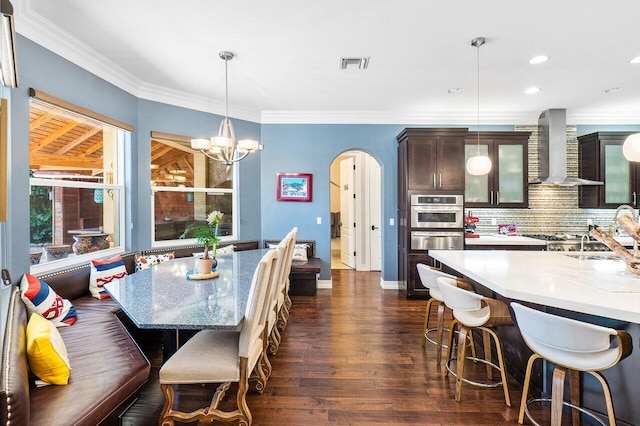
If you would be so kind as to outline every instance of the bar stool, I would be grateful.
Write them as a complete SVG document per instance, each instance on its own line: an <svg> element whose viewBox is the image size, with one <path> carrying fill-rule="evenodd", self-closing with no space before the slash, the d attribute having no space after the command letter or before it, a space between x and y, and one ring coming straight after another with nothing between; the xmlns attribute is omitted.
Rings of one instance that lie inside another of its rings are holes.
<svg viewBox="0 0 640 426"><path fill-rule="evenodd" d="M626 332L554 315L532 309L514 302L510 304L514 311L518 326L525 342L534 353L529 359L526 371L518 422L522 425L525 413L531 422L537 425L530 414L527 405L533 402L551 402L551 426L561 425L563 405L571 407L573 424L580 424L579 412L584 413L604 425L602 420L580 406L580 372L589 373L597 379L602 386L607 408L607 412L610 426L616 424L610 389L600 371L610 368L632 353L631 336ZM533 363L538 359L544 359L554 364L551 399L540 398L527 401ZM571 403L564 402L564 382L567 369L570 374L570 391Z"/></svg>
<svg viewBox="0 0 640 426"><path fill-rule="evenodd" d="M443 344L443 331L449 332L449 329L444 328L444 316L446 305L442 299L442 295L438 287L437 278L442 277L446 277L455 280L457 286L471 291L472 288L469 282L445 273L424 264L418 263L417 268L420 279L423 286L429 289L430 298L427 302L425 314L422 338L422 346L425 347L426 341L437 345L437 364L441 364L441 358L442 348L448 347ZM438 307L436 328L428 328L428 324L431 309L435 302ZM436 331L436 340L431 339L428 334Z"/></svg>
<svg viewBox="0 0 640 426"><path fill-rule="evenodd" d="M463 382L482 387L496 387L502 385L507 406L511 407L502 347L498 336L490 327L508 325L513 325L508 306L503 302L474 293L456 286L455 280L441 276L437 281L445 303L453 312L454 319L449 334L445 377L449 372L456 377L456 401L460 401ZM465 359L468 359L486 364L487 378L492 381L492 368L499 370L501 377L500 382L484 383L476 382L464 378ZM466 338L474 328L482 331L485 359L474 357L466 357ZM452 358L453 334L457 326L460 327L458 339L458 356ZM497 365L491 361L491 344L492 338L495 344L498 361ZM452 360L457 360L455 374L449 367Z"/></svg>

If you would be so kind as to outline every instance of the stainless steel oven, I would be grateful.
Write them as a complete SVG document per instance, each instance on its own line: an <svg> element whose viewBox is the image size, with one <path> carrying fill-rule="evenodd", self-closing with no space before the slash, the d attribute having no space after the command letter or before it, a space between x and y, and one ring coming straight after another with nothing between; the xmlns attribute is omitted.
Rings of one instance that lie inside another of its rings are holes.
<svg viewBox="0 0 640 426"><path fill-rule="evenodd" d="M411 231L411 250L462 250L464 247L464 232L444 231Z"/></svg>
<svg viewBox="0 0 640 426"><path fill-rule="evenodd" d="M411 228L452 228L463 229L464 216L463 195L419 195L415 194L411 196Z"/></svg>

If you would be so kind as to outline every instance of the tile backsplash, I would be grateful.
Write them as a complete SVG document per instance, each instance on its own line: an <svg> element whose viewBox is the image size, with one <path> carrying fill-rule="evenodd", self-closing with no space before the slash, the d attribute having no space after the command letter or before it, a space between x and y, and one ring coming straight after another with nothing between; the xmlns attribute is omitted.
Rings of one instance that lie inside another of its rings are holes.
<svg viewBox="0 0 640 426"><path fill-rule="evenodd" d="M523 209L480 208L466 209L465 214L471 210L473 215L481 219L476 225L476 232L482 235L489 235L498 233L497 224L516 224L518 234L551 234L558 233L581 234L588 232L587 220L591 219L594 224L606 229L613 221L615 210L609 209L583 209L578 207L578 187L556 187L532 185L529 188L529 208ZM528 147L529 181L533 180L538 177L538 132L537 125L529 126L516 126L515 130L531 132ZM578 144L575 126L567 126L567 175L573 177L578 177ZM491 225L494 218L496 225Z"/></svg>

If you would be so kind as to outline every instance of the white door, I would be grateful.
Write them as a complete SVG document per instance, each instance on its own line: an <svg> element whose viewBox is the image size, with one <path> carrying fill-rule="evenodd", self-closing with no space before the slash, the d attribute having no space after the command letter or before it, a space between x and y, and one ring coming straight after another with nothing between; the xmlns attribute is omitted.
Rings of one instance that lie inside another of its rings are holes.
<svg viewBox="0 0 640 426"><path fill-rule="evenodd" d="M381 205L381 169L379 163L372 158L368 160L369 166L369 202L370 222L371 226L370 231L370 270L375 271L380 271L382 262L381 259L382 252L381 231L382 224Z"/></svg>
<svg viewBox="0 0 640 426"><path fill-rule="evenodd" d="M341 212L340 216L341 222L340 232L341 244L341 262L351 268L355 268L355 207L354 190L355 186L354 169L354 159L352 157L340 161L340 180L341 202Z"/></svg>

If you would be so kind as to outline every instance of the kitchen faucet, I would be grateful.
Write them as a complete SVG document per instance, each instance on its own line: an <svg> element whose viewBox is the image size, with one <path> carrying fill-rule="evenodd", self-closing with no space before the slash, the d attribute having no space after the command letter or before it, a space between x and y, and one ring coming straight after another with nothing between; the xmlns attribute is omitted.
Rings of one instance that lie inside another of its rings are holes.
<svg viewBox="0 0 640 426"><path fill-rule="evenodd" d="M639 219L634 208L632 206L625 204L619 206L616 210L613 221L616 225L616 230L618 226L618 218L623 210L628 210L631 214L631 216L634 221L638 221ZM637 240L633 237L633 247L634 253L633 251L634 256L638 256L638 244Z"/></svg>

